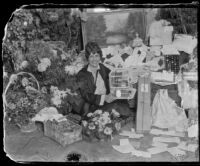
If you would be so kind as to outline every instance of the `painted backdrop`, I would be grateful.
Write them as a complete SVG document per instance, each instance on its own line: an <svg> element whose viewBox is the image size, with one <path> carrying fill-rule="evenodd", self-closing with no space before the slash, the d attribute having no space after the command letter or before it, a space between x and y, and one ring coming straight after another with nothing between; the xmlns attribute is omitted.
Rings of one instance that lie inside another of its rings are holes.
<svg viewBox="0 0 200 166"><path fill-rule="evenodd" d="M87 13L87 19L85 27L86 34L85 32L86 40L86 42L91 41L96 41L102 48L107 46L110 45L123 44L121 43L127 44L132 40L134 39L136 33L139 33L139 35L143 40L145 39L146 31L145 14L144 9L140 8L134 8L130 9L122 9L114 11L111 11L99 13Z"/></svg>

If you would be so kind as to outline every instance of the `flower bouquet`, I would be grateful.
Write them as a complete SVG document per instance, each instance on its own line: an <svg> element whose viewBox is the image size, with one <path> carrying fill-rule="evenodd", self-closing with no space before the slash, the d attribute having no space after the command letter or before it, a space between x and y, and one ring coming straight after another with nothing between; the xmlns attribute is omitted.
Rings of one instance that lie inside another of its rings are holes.
<svg viewBox="0 0 200 166"><path fill-rule="evenodd" d="M21 128L25 126L27 126L31 123L32 123L31 119L43 108L47 106L47 100L45 94L41 93L39 89L39 85L37 81L33 75L29 73L23 72L22 72L15 74L11 75L10 80L3 95L4 103L4 109L6 114L5 114L9 122L18 126ZM28 75L28 76L24 76L25 74ZM31 77L27 77L29 76L33 76ZM38 86L37 88L34 86ZM30 129L31 128L27 127L28 130L28 128Z"/></svg>
<svg viewBox="0 0 200 166"><path fill-rule="evenodd" d="M118 132L121 128L120 122L118 122L120 115L115 109L114 110L113 108L111 113L107 112L103 112L102 110L97 110L93 113L88 113L87 116L88 120L84 120L82 121L83 131L83 136L90 139L91 140L96 140L94 139L101 140L107 140L112 139L112 136Z"/></svg>

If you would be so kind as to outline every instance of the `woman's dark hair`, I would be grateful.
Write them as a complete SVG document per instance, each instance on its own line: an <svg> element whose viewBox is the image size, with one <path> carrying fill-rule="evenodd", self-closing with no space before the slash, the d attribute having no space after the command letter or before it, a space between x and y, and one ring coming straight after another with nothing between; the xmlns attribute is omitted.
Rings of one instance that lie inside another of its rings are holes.
<svg viewBox="0 0 200 166"><path fill-rule="evenodd" d="M97 53L99 54L101 59L102 59L102 55L103 57L102 52L102 51L98 44L95 42L88 42L85 47L85 56L88 61L88 59L91 53L94 53L92 54Z"/></svg>

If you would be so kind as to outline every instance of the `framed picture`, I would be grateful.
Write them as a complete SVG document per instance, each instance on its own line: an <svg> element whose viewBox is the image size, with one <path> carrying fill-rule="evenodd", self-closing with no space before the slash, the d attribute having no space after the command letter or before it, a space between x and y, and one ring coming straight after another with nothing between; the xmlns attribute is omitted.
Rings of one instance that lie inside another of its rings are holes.
<svg viewBox="0 0 200 166"><path fill-rule="evenodd" d="M102 48L108 47L110 45L125 44L129 44L135 37L136 33L138 33L140 38L145 39L146 32L145 19L145 10L142 8L127 8L129 9L124 9L108 11L97 13L91 12L87 12L87 20L84 25L84 45L89 41L93 41L97 42L100 46Z"/></svg>

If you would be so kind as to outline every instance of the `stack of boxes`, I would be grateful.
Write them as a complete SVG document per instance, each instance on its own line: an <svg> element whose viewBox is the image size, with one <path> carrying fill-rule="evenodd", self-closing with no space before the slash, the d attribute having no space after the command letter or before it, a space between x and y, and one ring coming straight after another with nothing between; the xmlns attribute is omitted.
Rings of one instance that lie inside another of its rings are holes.
<svg viewBox="0 0 200 166"><path fill-rule="evenodd" d="M138 80L138 94L137 105L136 122L136 132L139 133L149 132L151 128L151 111L150 113L151 107L151 89L150 85L151 81L150 82L150 77L149 75L147 76L140 76Z"/></svg>

